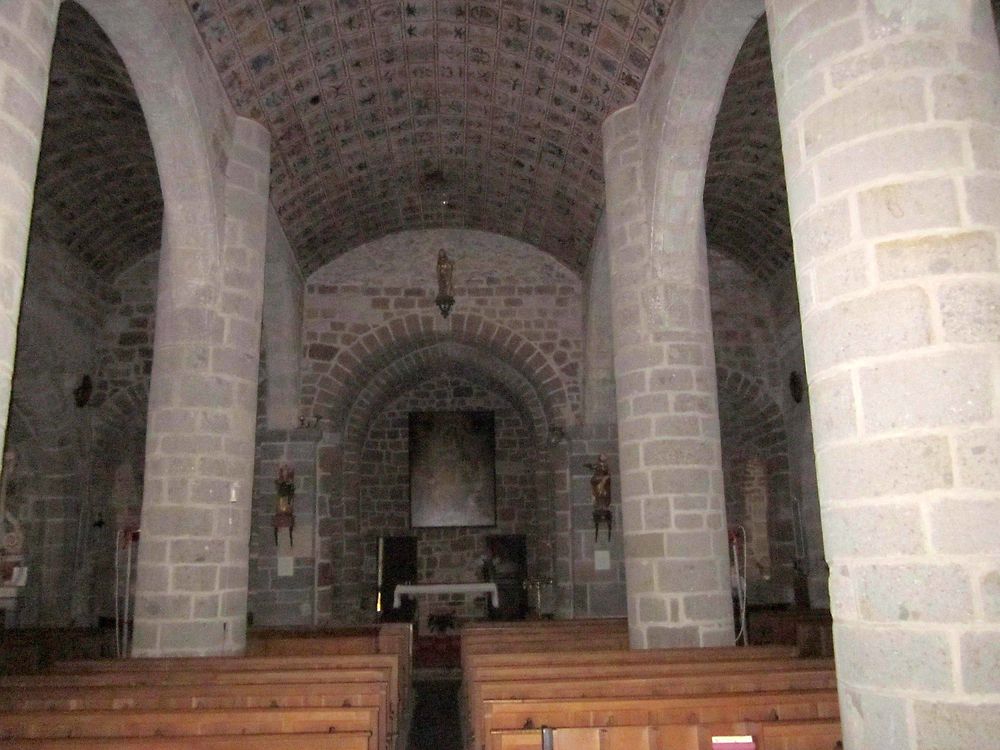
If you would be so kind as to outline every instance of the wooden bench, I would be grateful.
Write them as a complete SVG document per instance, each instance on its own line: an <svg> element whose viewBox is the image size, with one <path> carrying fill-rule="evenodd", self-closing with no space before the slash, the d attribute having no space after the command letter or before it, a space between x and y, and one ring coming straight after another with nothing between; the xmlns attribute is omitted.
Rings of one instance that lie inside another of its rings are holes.
<svg viewBox="0 0 1000 750"><path fill-rule="evenodd" d="M401 700L405 703L408 697L411 680L413 656L413 626L409 623L386 623L376 626L332 629L324 631L291 629L250 630L247 635L246 657L259 656L283 657L294 656L315 656L380 654L397 656L399 661Z"/></svg>
<svg viewBox="0 0 1000 750"><path fill-rule="evenodd" d="M316 682L304 683L206 685L177 685L52 687L48 686L21 687L14 691L0 689L0 712L127 710L234 708L352 707L373 707L378 709L377 724L373 729L379 747L391 748L396 736L388 708L387 686L384 682L362 683Z"/></svg>
<svg viewBox="0 0 1000 750"><path fill-rule="evenodd" d="M378 748L392 748L396 740L399 711L398 657L387 655L348 655L311 657L199 658L66 662L53 665L53 673L0 677L0 701L5 701L8 709L27 710L30 705L11 697L11 690L30 698L33 690L35 701L30 707L53 706L40 701L37 694L54 695L66 701L60 706L69 710L119 709L179 709L183 707L252 708L269 706L288 707L370 707L376 709L375 722L369 729ZM138 695L145 687L144 702L138 704L127 695ZM355 668L358 664L381 665L365 669ZM297 669L274 668L290 664Z"/></svg>
<svg viewBox="0 0 1000 750"><path fill-rule="evenodd" d="M463 669L484 666L547 666L621 663L626 664L642 664L693 661L718 661L738 659L743 660L785 658L794 658L797 654L795 648L787 646L733 647L685 648L638 650L589 648L585 651L576 650L558 651L532 651L525 649L503 653L480 653L470 654L467 661L463 663Z"/></svg>
<svg viewBox="0 0 1000 750"><path fill-rule="evenodd" d="M374 654L368 655L301 656L275 657L190 657L168 658L137 658L117 660L87 660L60 662L53 664L50 670L51 674L146 673L153 675L164 675L174 672L190 672L201 673L210 679L228 672L279 672L292 670L341 669L386 669L389 674L390 711L397 717L401 701L406 694L401 682L399 656ZM277 682L277 677L269 681Z"/></svg>
<svg viewBox="0 0 1000 750"><path fill-rule="evenodd" d="M348 732L368 734L367 750L380 750L376 736L370 729L378 724L377 707L323 707L319 708L277 708L122 710L34 711L0 714L0 738L11 739L90 737L99 738L223 735Z"/></svg>
<svg viewBox="0 0 1000 750"><path fill-rule="evenodd" d="M685 724L588 728L558 728L553 730L553 750L710 750L712 736L737 735L752 735L759 750L836 750L841 740L841 722L833 720L813 720L808 721L750 722L716 723L707 725ZM491 735L491 746L497 750L538 750L541 745L541 730L495 730Z"/></svg>
<svg viewBox="0 0 1000 750"><path fill-rule="evenodd" d="M476 740L476 748L499 750L500 745L495 743L497 731L551 726L561 728L598 728L604 726L622 726L645 727L670 724L693 724L710 725L721 722L837 719L839 708L836 690L810 690L791 692L764 692L634 698L584 698L524 700L484 700L485 733Z"/></svg>
<svg viewBox="0 0 1000 750"><path fill-rule="evenodd" d="M138 737L115 737L113 743L114 750L368 750L370 739L370 732L335 732L334 733L234 735L226 736ZM108 738L18 739L0 741L0 747L21 750L109 750Z"/></svg>
<svg viewBox="0 0 1000 750"><path fill-rule="evenodd" d="M631 677L617 675L589 680L567 679L542 679L484 682L473 683L469 696L469 720L476 736L484 738L486 729L483 708L489 701L499 700L555 699L568 698L640 698L652 696L766 692L784 692L800 690L836 689L836 674L832 668L783 670L769 669L755 671L700 673L697 664L689 664L687 673L681 672L669 676Z"/></svg>

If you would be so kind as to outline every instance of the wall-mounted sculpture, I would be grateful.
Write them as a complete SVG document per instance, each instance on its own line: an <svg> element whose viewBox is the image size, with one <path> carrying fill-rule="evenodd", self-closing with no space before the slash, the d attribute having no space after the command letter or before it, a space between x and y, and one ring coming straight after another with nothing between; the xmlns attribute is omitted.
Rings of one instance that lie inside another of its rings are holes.
<svg viewBox="0 0 1000 750"><path fill-rule="evenodd" d="M610 542L613 525L613 515L611 509L611 480L607 456L603 454L599 454L596 464L586 463L585 467L593 471L590 481L593 500L593 516L595 527L595 542L598 538L599 529L602 522L607 524L607 537Z"/></svg>

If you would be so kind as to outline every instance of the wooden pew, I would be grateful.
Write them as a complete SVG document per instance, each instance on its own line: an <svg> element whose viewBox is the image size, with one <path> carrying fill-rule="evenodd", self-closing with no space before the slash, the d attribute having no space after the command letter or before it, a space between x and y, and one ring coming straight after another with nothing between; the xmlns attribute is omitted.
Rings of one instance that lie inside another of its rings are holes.
<svg viewBox="0 0 1000 750"><path fill-rule="evenodd" d="M625 664L643 664L690 661L718 661L738 659L743 660L785 658L792 658L797 655L794 647L784 646L734 647L652 649L648 650L602 649L588 648L584 651L535 651L523 650L504 653L482 653L470 654L462 669L483 666L546 666L620 663Z"/></svg>
<svg viewBox="0 0 1000 750"><path fill-rule="evenodd" d="M380 750L377 738L370 728L378 725L377 707L323 707L319 708L240 708L236 709L88 710L59 712L39 711L0 714L0 738L15 739L81 737L99 738L224 735L348 732L368 734L367 750Z"/></svg>
<svg viewBox="0 0 1000 750"><path fill-rule="evenodd" d="M139 673L157 674L161 675L173 672L195 672L207 675L231 672L256 672L321 669L387 669L389 674L390 708L394 716L398 716L401 702L406 694L401 682L399 656L375 654L368 655L300 656L276 657L189 657L167 658L136 658L116 660L86 660L59 662L52 665L50 672L54 674Z"/></svg>
<svg viewBox="0 0 1000 750"><path fill-rule="evenodd" d="M581 642L587 642L591 648L606 649L627 649L629 645L627 625L623 619L609 620L587 620L543 621L530 624L510 623L463 627L461 634L461 658L464 667L468 655L474 653L502 653L510 651L561 651L578 649Z"/></svg>
<svg viewBox="0 0 1000 750"><path fill-rule="evenodd" d="M370 732L335 732L333 733L236 735L226 736L140 737L116 737L113 742L114 750L368 750L370 739ZM0 747L21 750L109 750L108 738L27 739L19 738L11 740L0 740Z"/></svg>
<svg viewBox="0 0 1000 750"><path fill-rule="evenodd" d="M399 659L400 683L405 703L411 681L413 653L413 628L411 623L386 623L375 626L331 629L322 631L291 629L252 630L248 632L246 656L295 656L369 654L396 655Z"/></svg>
<svg viewBox="0 0 1000 750"><path fill-rule="evenodd" d="M59 671L42 675L0 676L0 695L38 693L51 694L56 690L64 691L57 696L68 699L68 693L85 689L95 698L78 701L77 708L96 708L94 701L108 697L108 690L131 694L148 687L146 708L191 705L226 707L235 705L252 706L366 705L372 704L378 709L377 722L370 728L380 748L392 748L398 731L398 691L394 657L376 655L372 657L350 657L347 663L383 662L381 667L368 669L330 668L331 664L344 663L343 657L291 658L155 660L157 669L138 670L135 659L82 664L90 671L71 673L72 662L57 664ZM322 690L324 695L335 691L326 683L342 685L327 699L310 699L308 693ZM301 667L307 664L314 668L294 669L267 669L267 665L290 664ZM159 705L154 701L157 695L169 696L169 706ZM128 700L118 697L118 706L128 706ZM105 690L104 694L91 692L99 689Z"/></svg>
<svg viewBox="0 0 1000 750"><path fill-rule="evenodd" d="M711 736L730 735L752 735L759 750L835 750L841 739L841 728L838 720L813 720L808 721L750 722L717 723L708 725L680 724L553 729L553 750L711 750ZM491 735L491 746L497 750L537 750L541 745L541 731L537 730L495 730Z"/></svg>
<svg viewBox="0 0 1000 750"><path fill-rule="evenodd" d="M226 708L377 707L377 724L373 728L379 748L390 748L395 739L395 729L390 723L387 689L385 682L362 683L314 682L306 683L204 685L109 686L57 687L46 686L20 687L16 690L0 689L0 712L185 709Z"/></svg>
<svg viewBox="0 0 1000 750"><path fill-rule="evenodd" d="M835 689L837 684L833 668L780 670L768 669L755 671L700 673L697 664L690 664L687 673L679 672L670 676L640 677L611 676L590 680L567 679L545 679L492 682L479 682L472 685L469 700L470 723L475 728L474 735L484 737L486 731L483 708L491 700L561 699L566 698L640 698L651 696L767 692L773 693L803 690Z"/></svg>
<svg viewBox="0 0 1000 750"><path fill-rule="evenodd" d="M499 750L495 732L544 726L594 728L605 726L647 727L681 723L710 725L722 722L837 719L839 708L836 690L810 690L791 692L763 692L620 699L584 698L540 700L484 700L486 731L474 747L486 750Z"/></svg>

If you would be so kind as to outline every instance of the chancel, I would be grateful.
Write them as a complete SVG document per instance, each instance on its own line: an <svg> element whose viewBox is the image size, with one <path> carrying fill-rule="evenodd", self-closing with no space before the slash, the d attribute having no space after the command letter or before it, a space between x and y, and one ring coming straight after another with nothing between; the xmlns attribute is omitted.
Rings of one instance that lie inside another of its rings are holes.
<svg viewBox="0 0 1000 750"><path fill-rule="evenodd" d="M0 0L0 421L3 427L0 532L0 746L228 747L307 748L699 748L964 750L1000 746L1000 571L995 530L1000 522L1000 80L996 0L378 0Z"/></svg>

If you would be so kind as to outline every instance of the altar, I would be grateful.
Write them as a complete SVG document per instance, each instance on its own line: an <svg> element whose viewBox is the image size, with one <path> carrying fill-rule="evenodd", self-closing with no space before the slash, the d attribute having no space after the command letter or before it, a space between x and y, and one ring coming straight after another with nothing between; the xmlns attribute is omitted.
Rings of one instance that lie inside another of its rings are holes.
<svg viewBox="0 0 1000 750"><path fill-rule="evenodd" d="M403 596L435 595L444 594L459 594L476 595L489 594L493 608L499 607L499 593L496 584L491 582L476 583L428 584L399 584L395 587L393 597L393 607L397 608L401 606Z"/></svg>

